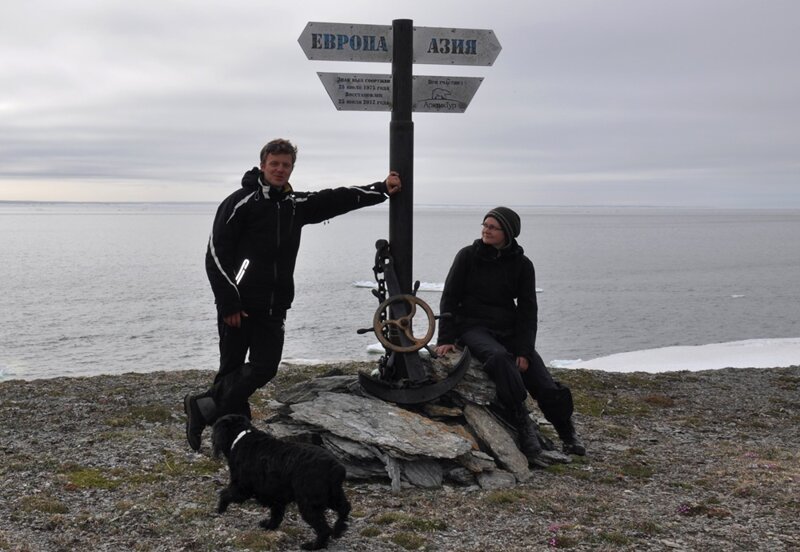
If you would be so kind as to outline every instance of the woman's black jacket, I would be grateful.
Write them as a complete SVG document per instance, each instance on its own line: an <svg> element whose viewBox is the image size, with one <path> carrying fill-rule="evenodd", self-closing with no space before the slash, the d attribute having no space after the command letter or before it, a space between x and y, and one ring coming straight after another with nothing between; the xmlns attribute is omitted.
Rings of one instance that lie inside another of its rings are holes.
<svg viewBox="0 0 800 552"><path fill-rule="evenodd" d="M243 175L241 188L230 195L219 205L208 244L206 258L206 270L215 298L219 315L224 317L244 310L265 311L281 317L290 308L294 297L294 283L293 276L303 225L321 222L349 211L383 202L387 197L385 184L380 181L364 187L344 187L313 192L295 192L288 183L282 190L263 184L259 168L254 168ZM248 263L237 285L236 278L246 259Z"/></svg>
<svg viewBox="0 0 800 552"><path fill-rule="evenodd" d="M452 317L444 317L439 320L438 344L455 344L462 333L471 328L481 326L505 337L513 337L515 356L532 357L535 345L538 309L535 292L535 273L533 264L524 254L523 248L514 240L507 248L499 249L485 244L479 239L458 252L448 273L440 303L440 314L451 313Z"/></svg>

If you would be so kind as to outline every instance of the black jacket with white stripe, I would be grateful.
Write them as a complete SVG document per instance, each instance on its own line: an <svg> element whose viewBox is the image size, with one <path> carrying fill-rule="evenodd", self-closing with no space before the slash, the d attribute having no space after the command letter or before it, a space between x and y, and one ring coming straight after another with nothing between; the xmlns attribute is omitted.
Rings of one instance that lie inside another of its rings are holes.
<svg viewBox="0 0 800 552"><path fill-rule="evenodd" d="M206 270L215 298L219 315L224 317L244 310L265 311L281 317L290 308L294 297L294 284L293 275L303 226L320 222L359 208L381 203L388 197L385 182L377 182L367 186L327 189L316 192L295 192L288 183L282 190L265 184L259 168L254 168L243 175L242 187L226 198L218 208L209 240L206 257Z"/></svg>

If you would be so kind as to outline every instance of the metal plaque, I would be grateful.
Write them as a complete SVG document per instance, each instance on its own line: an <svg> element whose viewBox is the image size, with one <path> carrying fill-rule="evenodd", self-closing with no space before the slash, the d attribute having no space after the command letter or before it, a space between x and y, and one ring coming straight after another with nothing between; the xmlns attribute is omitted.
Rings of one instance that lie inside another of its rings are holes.
<svg viewBox="0 0 800 552"><path fill-rule="evenodd" d="M344 111L392 111L392 76L387 74L352 74L317 72L336 109ZM463 113L466 109L483 80L481 77L421 76L413 76L412 91L412 110L418 112L455 113Z"/></svg>

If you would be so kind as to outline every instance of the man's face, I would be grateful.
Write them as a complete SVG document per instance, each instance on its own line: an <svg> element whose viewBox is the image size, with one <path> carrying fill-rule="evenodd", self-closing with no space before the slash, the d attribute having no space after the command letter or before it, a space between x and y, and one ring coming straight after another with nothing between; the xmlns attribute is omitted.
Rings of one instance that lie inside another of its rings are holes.
<svg viewBox="0 0 800 552"><path fill-rule="evenodd" d="M278 154L269 153L260 168L264 174L267 181L271 186L282 187L288 183L291 174L293 170L292 155L287 153L276 153Z"/></svg>

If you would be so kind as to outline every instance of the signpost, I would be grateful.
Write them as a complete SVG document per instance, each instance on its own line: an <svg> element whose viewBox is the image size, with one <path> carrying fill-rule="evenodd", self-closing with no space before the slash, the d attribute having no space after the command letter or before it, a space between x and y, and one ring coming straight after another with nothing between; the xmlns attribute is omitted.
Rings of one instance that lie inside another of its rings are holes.
<svg viewBox="0 0 800 552"><path fill-rule="evenodd" d="M299 37L298 42L309 60L350 61L373 62L392 62L392 26L313 22L309 22Z"/></svg>
<svg viewBox="0 0 800 552"><path fill-rule="evenodd" d="M492 65L499 54L501 47L492 30L472 29L457 29L422 27L415 27L413 40L414 44L414 63L486 66Z"/></svg>
<svg viewBox="0 0 800 552"><path fill-rule="evenodd" d="M337 110L372 111L392 111L392 76L387 74L350 74L318 72L318 75ZM483 80L483 77L456 77L412 76L412 112L463 113L466 109Z"/></svg>
<svg viewBox="0 0 800 552"><path fill-rule="evenodd" d="M393 62L393 48L394 38L392 26L315 22L309 22L299 37L298 42L309 60L380 62ZM420 64L469 65L492 65L499 54L501 47L492 30L422 27L413 27L412 43L413 51L412 62Z"/></svg>
<svg viewBox="0 0 800 552"><path fill-rule="evenodd" d="M390 134L390 169L399 172L404 190L390 198L389 236L393 271L390 286L392 295L412 293L413 189L413 168L414 126L411 112L460 113L466 110L483 79L478 77L413 76L413 63L429 64L488 66L493 64L502 49L492 30L415 27L410 19L393 20L392 26L316 22L309 22L297 40L309 60L376 62L391 62L391 75L365 74L317 73L337 109L361 111L391 111ZM415 382L421 383L425 376L417 353L395 353L392 360L395 372L407 375ZM411 400L420 400L426 393L418 393ZM402 316L409 314L398 307ZM452 384L445 381L443 388Z"/></svg>

